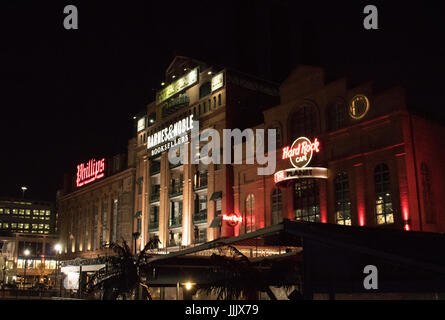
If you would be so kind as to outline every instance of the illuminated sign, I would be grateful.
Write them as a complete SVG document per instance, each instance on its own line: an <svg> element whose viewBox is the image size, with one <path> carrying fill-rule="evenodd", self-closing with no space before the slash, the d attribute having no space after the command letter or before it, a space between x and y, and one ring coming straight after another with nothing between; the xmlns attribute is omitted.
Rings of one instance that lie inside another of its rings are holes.
<svg viewBox="0 0 445 320"><path fill-rule="evenodd" d="M186 88L198 82L198 68L195 68L187 74L169 85L165 88L164 89L157 93L157 99L156 97L157 104L159 104Z"/></svg>
<svg viewBox="0 0 445 320"><path fill-rule="evenodd" d="M305 178L309 178L328 179L328 172L327 168L313 167L315 168L309 167L304 168L293 168L279 171L274 174L274 182L277 183L288 180L300 179Z"/></svg>
<svg viewBox="0 0 445 320"><path fill-rule="evenodd" d="M145 129L145 117L144 117L140 119L139 118L137 125L137 130L138 132L144 129Z"/></svg>
<svg viewBox="0 0 445 320"><path fill-rule="evenodd" d="M211 85L211 91L213 92L219 89L224 86L224 75L225 74L221 73L216 75L212 78Z"/></svg>
<svg viewBox="0 0 445 320"><path fill-rule="evenodd" d="M149 136L147 140L147 149L151 149L154 148L151 153L152 156L167 150L175 145L187 142L188 140L188 136L184 134L189 131L193 128L193 114L159 131L154 134Z"/></svg>
<svg viewBox="0 0 445 320"><path fill-rule="evenodd" d="M242 217L234 213L228 213L230 214L225 214L222 216L222 220L227 222L226 223L230 226L234 227L236 226L242 222Z"/></svg>
<svg viewBox="0 0 445 320"><path fill-rule="evenodd" d="M307 166L311 160L314 152L320 152L319 148L320 144L317 138L311 143L309 139L305 137L300 137L294 141L291 147L286 147L282 149L282 160L290 159L291 164L296 168L303 168Z"/></svg>
<svg viewBox="0 0 445 320"><path fill-rule="evenodd" d="M86 165L84 163L77 165L77 176L76 183L77 187L80 187L103 177L104 177L105 165L105 157L104 159L97 161L94 159L90 160Z"/></svg>
<svg viewBox="0 0 445 320"><path fill-rule="evenodd" d="M364 95L357 95L352 98L352 99L349 105L349 113L350 117L356 120L358 120L362 118L366 115L368 111L370 106L369 99Z"/></svg>

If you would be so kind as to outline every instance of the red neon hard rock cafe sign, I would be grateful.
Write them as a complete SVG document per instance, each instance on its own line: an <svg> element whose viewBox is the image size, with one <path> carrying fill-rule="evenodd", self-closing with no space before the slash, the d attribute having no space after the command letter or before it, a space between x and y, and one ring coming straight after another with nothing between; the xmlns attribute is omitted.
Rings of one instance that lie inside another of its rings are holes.
<svg viewBox="0 0 445 320"><path fill-rule="evenodd" d="M77 165L77 175L76 184L78 188L92 182L103 177L104 177L105 165L105 158L98 161L94 159L90 160L85 164L84 163Z"/></svg>
<svg viewBox="0 0 445 320"><path fill-rule="evenodd" d="M230 214L225 214L222 216L222 220L227 222L226 223L230 226L234 227L236 226L242 222L242 217L238 215L235 213L228 213Z"/></svg>
<svg viewBox="0 0 445 320"><path fill-rule="evenodd" d="M282 149L282 160L289 159L294 168L279 171L274 174L274 181L277 183L287 180L291 180L305 178L312 178L327 179L327 168L311 167L307 167L312 159L314 153L320 153L320 143L316 137L312 143L307 137L300 137L294 141L291 147L287 146Z"/></svg>

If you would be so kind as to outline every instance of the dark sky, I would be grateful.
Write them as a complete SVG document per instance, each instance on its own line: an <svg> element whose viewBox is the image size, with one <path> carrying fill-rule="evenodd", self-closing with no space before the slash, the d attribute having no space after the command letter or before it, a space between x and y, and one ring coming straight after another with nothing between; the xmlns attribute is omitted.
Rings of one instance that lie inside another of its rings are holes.
<svg viewBox="0 0 445 320"><path fill-rule="evenodd" d="M411 104L438 119L443 119L443 77L444 71L443 20L439 4L401 1L337 1L328 5L325 1L181 1L147 1L141 2L69 1L51 4L45 1L1 1L0 6L1 115L0 120L1 161L0 171L0 196L21 196L20 185L28 185L27 197L54 200L56 191L62 185L63 173L72 170L78 162L126 151L127 140L133 135L134 125L132 117L153 100L166 68L176 54L185 55L213 63L229 66L279 82L299 63L319 65L327 67L329 79L347 75L353 81L374 80L383 85L402 84L408 88ZM379 10L379 31L366 31L363 27L363 9L366 4L375 4ZM63 7L70 4L76 5L79 11L79 30L63 29Z"/></svg>

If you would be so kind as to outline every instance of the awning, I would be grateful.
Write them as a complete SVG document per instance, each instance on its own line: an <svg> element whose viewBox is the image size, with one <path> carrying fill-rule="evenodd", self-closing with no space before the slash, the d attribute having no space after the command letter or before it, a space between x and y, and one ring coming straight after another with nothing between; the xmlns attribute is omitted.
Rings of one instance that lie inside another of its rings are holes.
<svg viewBox="0 0 445 320"><path fill-rule="evenodd" d="M213 201L211 200L216 200L222 198L222 191L216 191L218 192L214 192L211 197L210 200Z"/></svg>
<svg viewBox="0 0 445 320"><path fill-rule="evenodd" d="M209 227L210 228L216 228L220 227L222 222L222 218L221 215L219 215L213 219Z"/></svg>
<svg viewBox="0 0 445 320"><path fill-rule="evenodd" d="M142 212L143 211L140 211L136 212L134 216L135 218L139 218L141 216Z"/></svg>

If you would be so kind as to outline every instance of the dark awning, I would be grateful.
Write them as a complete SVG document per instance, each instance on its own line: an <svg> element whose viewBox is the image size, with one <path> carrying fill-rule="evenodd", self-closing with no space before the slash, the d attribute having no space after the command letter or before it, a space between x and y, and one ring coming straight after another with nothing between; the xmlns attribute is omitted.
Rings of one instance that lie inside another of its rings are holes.
<svg viewBox="0 0 445 320"><path fill-rule="evenodd" d="M211 197L210 200L216 200L222 198L222 191L216 191L218 192L214 192Z"/></svg>
<svg viewBox="0 0 445 320"><path fill-rule="evenodd" d="M221 226L222 220L221 215L219 215L215 217L212 221L209 227L210 228L217 228Z"/></svg>

